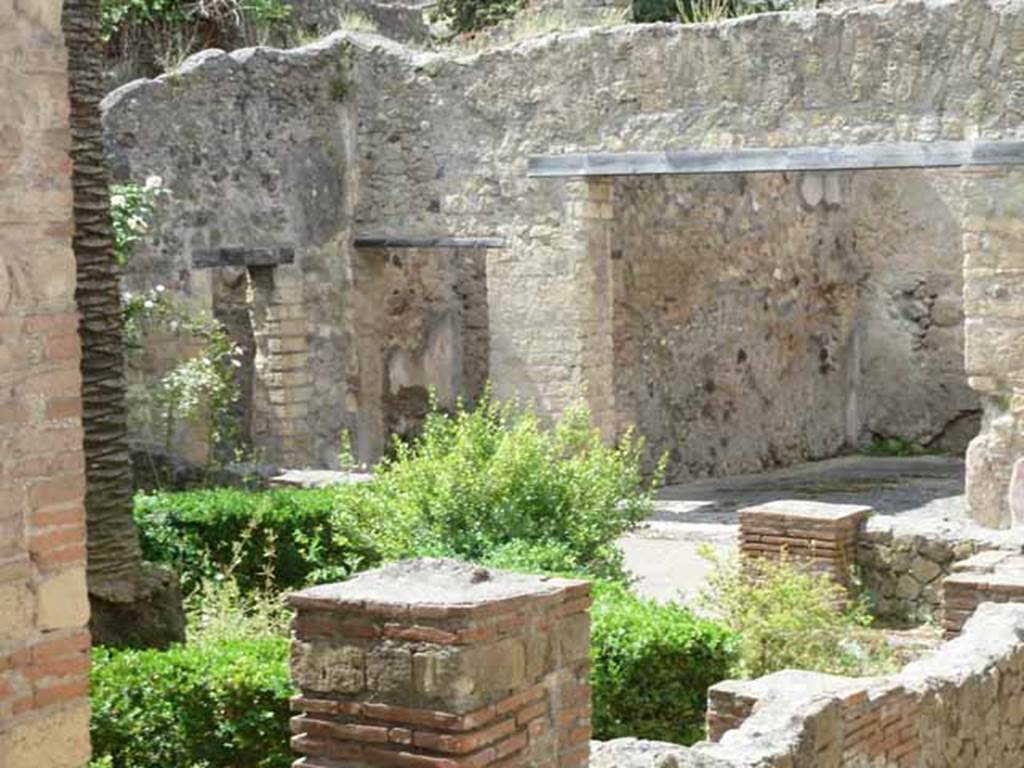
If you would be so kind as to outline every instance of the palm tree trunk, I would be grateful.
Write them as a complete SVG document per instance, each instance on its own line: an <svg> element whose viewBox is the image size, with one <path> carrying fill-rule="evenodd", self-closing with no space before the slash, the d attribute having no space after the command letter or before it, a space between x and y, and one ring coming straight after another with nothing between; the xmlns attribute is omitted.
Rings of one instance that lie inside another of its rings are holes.
<svg viewBox="0 0 1024 768"><path fill-rule="evenodd" d="M109 181L103 156L100 109L103 56L99 0L65 0L62 21L69 57L69 66L75 233L72 242L77 268L76 300L80 315L80 325L84 444L86 466L87 574L93 613L93 627L96 641L121 642L126 636L117 625L130 617L123 614L131 611L136 622L147 618L137 614L141 603L150 603L163 588L176 593L176 585L162 583L168 580L144 568L132 515L132 466L127 436L124 363L119 289L119 271L114 252L109 207ZM143 627L124 627L132 633L126 642L133 644ZM180 617L180 596L176 611Z"/></svg>

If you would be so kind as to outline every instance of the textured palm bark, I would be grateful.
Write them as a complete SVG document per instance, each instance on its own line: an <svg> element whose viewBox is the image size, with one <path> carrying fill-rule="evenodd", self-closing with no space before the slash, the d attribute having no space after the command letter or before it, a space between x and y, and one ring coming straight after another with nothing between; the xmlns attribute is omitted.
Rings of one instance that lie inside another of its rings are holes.
<svg viewBox="0 0 1024 768"><path fill-rule="evenodd" d="M132 516L132 471L126 431L125 382L118 274L109 211L109 183L103 155L99 104L103 48L100 30L100 0L65 0L62 19L69 59L75 234L72 241L77 265L77 298L80 320L84 442L87 486L85 499L88 539L88 581L91 594L122 603L134 600L141 572L141 555Z"/></svg>

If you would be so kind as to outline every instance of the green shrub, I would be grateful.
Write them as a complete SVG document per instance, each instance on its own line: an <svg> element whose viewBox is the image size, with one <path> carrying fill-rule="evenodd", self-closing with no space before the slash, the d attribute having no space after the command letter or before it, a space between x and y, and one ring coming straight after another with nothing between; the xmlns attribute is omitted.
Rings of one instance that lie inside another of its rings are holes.
<svg viewBox="0 0 1024 768"><path fill-rule="evenodd" d="M181 574L187 592L206 579L230 571L244 591L260 588L286 589L307 583L337 580L386 560L425 555L447 556L502 565L504 559L520 559L526 551L540 570L583 573L602 578L624 578L622 556L614 541L650 513L653 482L645 482L639 466L641 444L628 438L615 448L604 446L585 409L574 408L551 429L545 429L530 410L497 405L487 399L473 411L460 409L452 416L434 412L427 418L422 435L411 445L396 443L394 457L377 467L373 482L328 489L257 492L221 489L136 496L135 513L145 558L174 567Z"/></svg>
<svg viewBox="0 0 1024 768"><path fill-rule="evenodd" d="M512 16L525 5L525 0L438 0L433 13L433 19L446 21L454 33L462 33L480 30Z"/></svg>
<svg viewBox="0 0 1024 768"><path fill-rule="evenodd" d="M216 489L135 496L135 517L145 559L175 567L187 593L203 581L230 571L245 592L262 586L283 589L304 585L318 569L330 568L329 575L335 579L376 564L380 558L372 541L360 532L361 527L338 512L336 494L329 490L278 490L254 492L237 489Z"/></svg>
<svg viewBox="0 0 1024 768"><path fill-rule="evenodd" d="M739 639L739 661L736 671L739 676L757 677L787 668L801 669L846 675L861 675L890 671L892 656L884 639L865 632L872 620L864 601L850 599L846 589L825 574L812 572L804 564L788 559L718 557L708 550L703 553L714 564L702 600L709 610L734 631Z"/></svg>
<svg viewBox="0 0 1024 768"><path fill-rule="evenodd" d="M650 514L652 488L656 481L645 483L640 467L641 443L628 437L617 447L605 447L585 407L572 408L550 429L544 428L532 410L498 405L486 397L475 410L458 409L454 416L435 412L426 419L421 436L411 444L396 443L395 456L378 467L373 484L339 489L339 507L345 516L342 528L353 518L387 525L388 556L445 555L478 562L509 546L557 546L557 570L572 570L600 577L623 577L622 556L614 540ZM379 530L372 538L382 541Z"/></svg>
<svg viewBox="0 0 1024 768"><path fill-rule="evenodd" d="M271 636L257 639L228 640L172 648L166 651L94 649L91 677L91 732L93 751L99 764L128 768L287 768L291 763L288 726L290 688L287 639Z"/></svg>
<svg viewBox="0 0 1024 768"><path fill-rule="evenodd" d="M684 607L672 603L662 604L632 595L620 584L595 584L595 602L592 610L591 679L593 690L593 725L595 738L606 739L627 736L689 744L703 738L707 687L728 677L735 658L735 637L721 625L697 617Z"/></svg>
<svg viewBox="0 0 1024 768"><path fill-rule="evenodd" d="M673 22L692 23L711 22L759 13L789 10L799 5L793 0L632 0L633 20L638 23L661 22Z"/></svg>

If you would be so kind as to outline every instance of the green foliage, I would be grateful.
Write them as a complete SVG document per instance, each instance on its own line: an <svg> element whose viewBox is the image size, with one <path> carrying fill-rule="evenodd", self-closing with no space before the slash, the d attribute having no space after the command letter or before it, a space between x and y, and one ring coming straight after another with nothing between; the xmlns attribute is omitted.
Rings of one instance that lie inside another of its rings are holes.
<svg viewBox="0 0 1024 768"><path fill-rule="evenodd" d="M223 2L212 2L208 0L101 0L101 28L104 39L109 40L125 27L161 24L173 27L182 27L198 24L204 21L239 24L244 20L259 23L272 23L289 19L292 8L281 0L227 0Z"/></svg>
<svg viewBox="0 0 1024 768"><path fill-rule="evenodd" d="M114 240L115 255L119 264L124 264L132 246L141 239L148 230L155 212L155 207L159 198L167 194L160 177L150 175L143 186L133 183L110 185L110 211Z"/></svg>
<svg viewBox="0 0 1024 768"><path fill-rule="evenodd" d="M288 665L290 612L281 599L256 590L244 595L233 578L206 581L186 602L189 632L188 644L165 651L95 648L91 673L92 737L94 761L90 768L273 768L289 767L288 726L290 686Z"/></svg>
<svg viewBox="0 0 1024 768"><path fill-rule="evenodd" d="M498 405L486 395L473 411L459 407L452 416L436 411L427 416L421 435L412 444L396 443L394 457L378 467L373 484L340 489L339 501L346 514L360 508L359 520L391 520L392 555L434 554L477 561L514 542L541 546L557 541L562 548L560 555L573 570L601 577L622 578L622 555L613 542L650 513L652 490L658 479L645 484L640 468L641 443L628 436L616 447L605 447L585 408L574 406L550 429L544 428L533 411L510 404Z"/></svg>
<svg viewBox="0 0 1024 768"><path fill-rule="evenodd" d="M140 354L145 347L147 333L158 330L198 345L198 352L179 363L163 375L156 386L134 387L129 390L129 416L135 431L159 438L165 450L169 450L175 427L187 421L202 428L204 442L212 448L211 454L238 449L238 424L232 410L240 395L235 373L241 362L242 350L234 344L223 324L206 312L193 310L171 299L161 284L142 294L123 293L121 301L125 347L129 357Z"/></svg>
<svg viewBox="0 0 1024 768"><path fill-rule="evenodd" d="M716 21L759 13L789 10L798 4L792 0L632 0L633 20L638 23L663 22L699 23Z"/></svg>
<svg viewBox="0 0 1024 768"><path fill-rule="evenodd" d="M525 4L524 0L438 0L433 13L433 19L446 21L454 33L474 32L493 25L502 20L514 16Z"/></svg>
<svg viewBox="0 0 1024 768"><path fill-rule="evenodd" d="M891 664L891 654L883 639L873 636L866 631L872 620L865 601L850 599L846 589L825 574L813 572L803 564L789 559L719 557L709 549L702 553L714 564L703 599L708 609L734 631L739 639L738 675L757 677L787 668L792 668L855 676L887 671Z"/></svg>
<svg viewBox="0 0 1024 768"><path fill-rule="evenodd" d="M640 443L627 439L617 448L604 447L585 410L576 407L551 429L544 429L533 412L495 404L487 399L475 410L460 409L453 415L431 413L421 436L412 445L396 444L394 457L377 468L373 482L347 485L332 489L256 492L228 489L137 496L136 518L146 558L174 566L190 586L225 569L237 559L234 571L245 590L267 582L279 588L298 586L305 581L335 580L383 561L419 555L450 556L474 561L518 557L528 551L543 570L582 572L601 577L623 578L622 556L614 540L650 513L652 484L645 483L639 468Z"/></svg>
<svg viewBox="0 0 1024 768"><path fill-rule="evenodd" d="M591 669L594 738L605 739L627 736L689 744L703 738L707 687L727 677L735 658L735 637L721 625L696 617L686 608L672 603L664 604L634 596L620 584L599 584L595 585L595 601L592 611Z"/></svg>
<svg viewBox="0 0 1024 768"><path fill-rule="evenodd" d="M92 709L91 730L93 750L99 764L124 768L286 768L290 763L288 723L290 687L288 667L289 642L284 638L270 635L255 639L232 639L175 647L166 651L115 650L101 647L94 649L90 693Z"/></svg>
<svg viewBox="0 0 1024 768"><path fill-rule="evenodd" d="M367 532L372 532L373 525L362 526L336 510L336 494L329 490L275 490L255 493L238 489L212 489L173 493L138 494L135 499L135 518L145 559L173 566L181 576L184 590L191 592L204 581L231 574L245 593L261 588L285 589L302 586L319 570L322 580L343 578L355 571L377 564L381 558Z"/></svg>

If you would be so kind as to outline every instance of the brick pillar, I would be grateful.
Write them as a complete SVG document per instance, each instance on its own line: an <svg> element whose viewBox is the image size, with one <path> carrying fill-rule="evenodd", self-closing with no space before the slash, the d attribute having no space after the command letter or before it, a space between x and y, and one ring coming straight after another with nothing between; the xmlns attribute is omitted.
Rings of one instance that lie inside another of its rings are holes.
<svg viewBox="0 0 1024 768"><path fill-rule="evenodd" d="M88 705L89 632L85 568L84 459L82 454L80 352L75 301L75 265L71 247L72 224L66 54L60 22L61 3L56 0L0 1L0 47L5 59L0 71L0 120L4 137L0 145L0 342L0 767L14 768L79 768L89 760Z"/></svg>
<svg viewBox="0 0 1024 768"><path fill-rule="evenodd" d="M810 563L815 570L827 573L839 583L848 584L850 568L856 563L857 536L873 508L866 506L794 500L780 500L739 510L740 523L741 553L746 556L766 556L778 558L784 552L792 559Z"/></svg>
<svg viewBox="0 0 1024 768"><path fill-rule="evenodd" d="M305 756L294 763L297 768L353 768L357 766L393 766L397 768L483 768L487 766L543 766L547 768L583 768L589 761L590 720L588 583L505 573L448 560L423 559L403 562L362 574L347 582L310 588L289 597L296 612L291 675L300 693L293 699L292 748Z"/></svg>
<svg viewBox="0 0 1024 768"><path fill-rule="evenodd" d="M297 266L250 267L248 299L250 307L255 348L252 433L255 446L262 451L264 460L286 466L301 467L309 465L312 459L309 418L312 384L309 337L303 301L302 275Z"/></svg>

